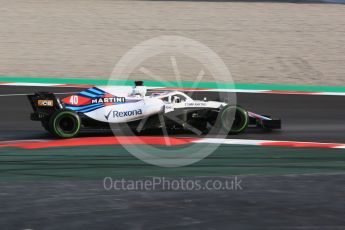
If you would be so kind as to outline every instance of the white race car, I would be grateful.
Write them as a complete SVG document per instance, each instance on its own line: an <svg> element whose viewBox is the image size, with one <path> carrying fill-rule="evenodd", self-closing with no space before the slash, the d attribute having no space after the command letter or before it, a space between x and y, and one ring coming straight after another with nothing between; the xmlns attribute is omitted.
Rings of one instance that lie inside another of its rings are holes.
<svg viewBox="0 0 345 230"><path fill-rule="evenodd" d="M109 129L112 124L122 125L124 124L136 133L141 133L145 131L165 128L167 130L184 130L192 132L198 135L212 131L220 132L228 134L237 134L243 132L250 125L266 129L281 129L281 121L278 119L273 119L268 116L263 116L246 110L240 107L223 102L202 100L194 100L184 92L178 91L166 91L147 94L147 90L142 81L136 81L134 87L126 86L117 86L93 87L61 99L57 98L53 93L38 93L28 96L34 111L31 115L31 119L37 121L41 121L43 126L47 131L56 136L62 138L69 138L76 137L83 128L88 129Z"/></svg>

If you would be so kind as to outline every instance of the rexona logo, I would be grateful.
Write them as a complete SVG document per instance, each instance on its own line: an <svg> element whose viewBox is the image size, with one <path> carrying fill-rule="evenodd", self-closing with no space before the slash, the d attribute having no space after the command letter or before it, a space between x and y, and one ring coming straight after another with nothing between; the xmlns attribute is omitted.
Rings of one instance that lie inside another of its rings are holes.
<svg viewBox="0 0 345 230"><path fill-rule="evenodd" d="M91 102L92 104L103 103L124 103L126 101L125 97L103 97L105 98L100 98L92 99Z"/></svg>
<svg viewBox="0 0 345 230"><path fill-rule="evenodd" d="M108 120L108 119L110 115L111 114L112 114L114 118L119 117L126 117L140 115L142 114L142 109L135 109L137 110L123 111L118 111L114 110L108 111L110 112L106 115L104 115L107 120Z"/></svg>

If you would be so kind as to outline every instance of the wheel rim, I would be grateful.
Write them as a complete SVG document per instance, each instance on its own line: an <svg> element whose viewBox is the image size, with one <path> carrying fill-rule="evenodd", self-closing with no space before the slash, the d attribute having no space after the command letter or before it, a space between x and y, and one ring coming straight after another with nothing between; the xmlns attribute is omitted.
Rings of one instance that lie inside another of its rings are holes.
<svg viewBox="0 0 345 230"><path fill-rule="evenodd" d="M79 131L80 127L80 121L76 115L72 113L68 112L64 112L57 115L53 123L55 132L58 136L63 137L72 137L76 135Z"/></svg>
<svg viewBox="0 0 345 230"><path fill-rule="evenodd" d="M64 132L62 133L70 134L74 132L76 128L76 119L70 116L64 116L66 117L61 117L61 118L57 120L57 124L59 131Z"/></svg>
<svg viewBox="0 0 345 230"><path fill-rule="evenodd" d="M233 133L239 133L243 131L247 126L249 121L247 112L243 109L238 107L230 107L226 109L225 109L222 114L222 124L225 129Z"/></svg>

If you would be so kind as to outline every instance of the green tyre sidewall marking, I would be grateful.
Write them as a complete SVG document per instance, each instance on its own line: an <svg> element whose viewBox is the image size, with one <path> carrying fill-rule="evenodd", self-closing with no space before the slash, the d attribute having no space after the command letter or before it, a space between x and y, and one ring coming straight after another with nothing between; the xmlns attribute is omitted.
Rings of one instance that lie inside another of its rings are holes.
<svg viewBox="0 0 345 230"><path fill-rule="evenodd" d="M63 110L64 111L59 111L54 114L53 115L50 120L51 132L55 135L62 138L70 138L74 137L79 134L80 129L81 125L81 121L79 117L75 112ZM65 115L69 116L74 117L72 118L76 120L76 124L77 128L71 133L65 133L57 127L57 124L63 116L67 116Z"/></svg>
<svg viewBox="0 0 345 230"><path fill-rule="evenodd" d="M233 134L237 134L242 132L248 127L249 121L248 112L242 108L237 106L229 106L225 108L224 108L223 112L222 110L221 119L222 126L226 131L230 130L229 133ZM225 119L228 119L228 117L225 117L225 111L231 109L235 109L235 113L240 112L245 117L245 121L241 127L237 129L233 129L233 127L229 128L230 127L225 127L224 124Z"/></svg>

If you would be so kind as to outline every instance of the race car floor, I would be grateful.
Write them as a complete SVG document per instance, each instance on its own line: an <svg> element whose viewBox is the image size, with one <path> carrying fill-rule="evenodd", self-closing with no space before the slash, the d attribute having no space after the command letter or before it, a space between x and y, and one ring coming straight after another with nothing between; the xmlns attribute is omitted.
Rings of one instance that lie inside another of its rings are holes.
<svg viewBox="0 0 345 230"><path fill-rule="evenodd" d="M345 151L341 149L307 149L250 146L222 145L212 155L194 165L178 168L163 168L146 164L132 156L121 145L109 146L66 147L39 149L0 148L0 201L2 208L0 212L0 227L6 229L201 229L344 229L345 223L343 216L345 204ZM344 97L338 96L275 95L267 94L239 94L239 104L258 113L271 114L282 118L283 130L270 133L252 130L245 134L228 138L334 142L344 143L345 127L343 116L345 110L343 106ZM103 183L104 176L116 179L139 180L144 178L161 177L178 180L184 178L195 180L232 180L236 177L242 181L242 190L220 191L208 190L204 191L166 190L159 188L153 191L145 191L105 190ZM52 138L42 130L39 123L30 121L28 115L31 109L25 96L1 96L0 121L1 127L0 140ZM0 87L1 94L23 94L38 91L68 92L81 90L70 88L11 87Z"/></svg>

